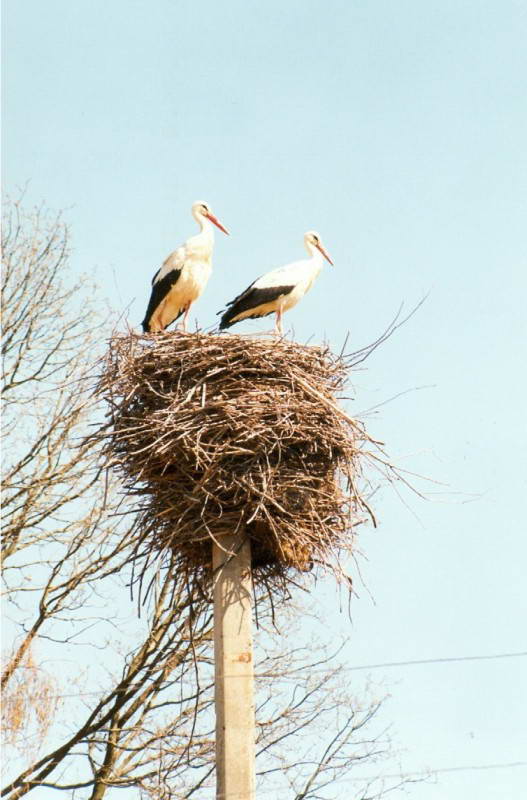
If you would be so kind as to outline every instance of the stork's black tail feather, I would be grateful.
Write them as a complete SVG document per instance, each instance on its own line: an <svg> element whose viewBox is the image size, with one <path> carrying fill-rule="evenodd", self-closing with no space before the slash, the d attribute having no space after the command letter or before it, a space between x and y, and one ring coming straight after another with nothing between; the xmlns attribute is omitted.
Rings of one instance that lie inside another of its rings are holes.
<svg viewBox="0 0 527 800"><path fill-rule="evenodd" d="M220 312L222 315L219 325L219 331L224 330L228 328L235 323L231 320L235 315L231 309L227 309L227 310Z"/></svg>

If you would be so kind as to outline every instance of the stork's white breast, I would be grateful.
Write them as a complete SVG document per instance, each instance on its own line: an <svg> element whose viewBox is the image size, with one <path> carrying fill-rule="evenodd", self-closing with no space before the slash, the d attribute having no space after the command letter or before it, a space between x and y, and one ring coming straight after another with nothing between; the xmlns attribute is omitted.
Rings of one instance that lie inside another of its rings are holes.
<svg viewBox="0 0 527 800"><path fill-rule="evenodd" d="M166 275L174 270L180 271L180 276L169 293L170 303L182 307L190 302L194 302L203 292L210 277L212 266L212 249L209 243L193 242L189 247L190 239L186 246L181 247L166 259L155 281L160 281Z"/></svg>
<svg viewBox="0 0 527 800"><path fill-rule="evenodd" d="M194 302L201 295L205 288L210 277L212 269L211 259L203 260L198 257L187 257L181 271L181 274L172 291L183 298L187 302Z"/></svg>

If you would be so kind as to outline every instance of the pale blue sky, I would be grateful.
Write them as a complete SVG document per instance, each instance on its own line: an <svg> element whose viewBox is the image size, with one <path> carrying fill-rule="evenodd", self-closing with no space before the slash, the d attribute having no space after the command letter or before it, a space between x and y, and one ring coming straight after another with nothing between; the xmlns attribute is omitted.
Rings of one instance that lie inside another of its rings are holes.
<svg viewBox="0 0 527 800"><path fill-rule="evenodd" d="M336 265L325 269L309 295L286 319L299 341L328 341L338 350L349 331L351 349L375 339L403 301L410 307L429 291L423 309L355 375L356 401L348 405L353 414L410 388L428 386L386 405L368 419L371 432L384 440L397 463L449 485L427 503L406 494L409 511L389 488L376 497L380 529L361 533L362 571L376 606L363 589L353 606L353 627L340 615L331 583L321 593L321 604L336 628L351 630L350 664L527 650L525 585L526 535L525 333L527 182L527 2L446 0L264 2L147 0L6 0L5 7L4 187L10 191L30 180L28 197L66 211L73 232L75 269L94 271L114 308L129 308L130 324L139 325L148 298L150 278L165 256L196 229L188 211L193 200L205 198L233 235L216 237L214 272L207 291L194 310L201 326L210 326L222 305L263 271L302 256L302 233L318 228ZM403 770L527 761L525 658L374 671L392 694L382 713L403 749ZM437 783L410 788L407 796L421 800L519 798L527 781L527 769L441 773ZM262 330L266 320L238 326L240 331ZM360 689L365 676L351 673Z"/></svg>

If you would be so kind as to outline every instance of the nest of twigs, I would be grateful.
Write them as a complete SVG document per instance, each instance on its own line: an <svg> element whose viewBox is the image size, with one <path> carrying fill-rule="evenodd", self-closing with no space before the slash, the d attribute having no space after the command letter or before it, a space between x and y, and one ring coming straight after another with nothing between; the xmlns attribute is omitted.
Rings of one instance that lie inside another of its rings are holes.
<svg viewBox="0 0 527 800"><path fill-rule="evenodd" d="M223 533L244 530L251 540L254 583L294 579L295 572L308 572L316 564L338 569L341 553L351 551L354 525L371 513L359 487L368 436L363 425L350 417L337 405L348 375L349 361L324 347L300 345L283 339L178 332L144 336L132 334L112 337L100 386L110 406L109 421L104 431L107 452L123 477L126 495L139 497L137 524L145 548L176 553L180 568L190 576L205 582L212 573L212 540L220 541Z"/></svg>

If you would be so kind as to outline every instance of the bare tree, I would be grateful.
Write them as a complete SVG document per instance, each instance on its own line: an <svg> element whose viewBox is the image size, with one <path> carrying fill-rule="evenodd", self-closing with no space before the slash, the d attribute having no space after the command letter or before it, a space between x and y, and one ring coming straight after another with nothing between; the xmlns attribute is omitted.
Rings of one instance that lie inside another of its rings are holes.
<svg viewBox="0 0 527 800"><path fill-rule="evenodd" d="M102 304L90 279L70 272L69 234L61 218L39 208L28 212L18 201L8 206L3 239L4 266L2 292L4 323L2 390L4 399L4 534L2 571L5 613L12 642L4 660L2 683L6 747L11 749L3 795L14 800L39 787L50 787L72 797L100 800L112 789L126 788L138 798L209 798L214 778L213 663L211 636L211 607L206 597L192 597L167 552L162 561L137 567L138 542L132 515L101 458L99 444L87 435L102 414L93 397L94 366L109 333L110 317L100 313ZM347 781L354 766L380 759L390 747L385 734L367 735L380 702L355 700L337 655L312 642L291 649L291 637L281 636L277 628L291 629L293 612L275 621L270 607L260 606L257 675L257 774L261 792L294 800L335 796L334 786L347 786L347 796L378 797L385 789L365 784L357 793Z"/></svg>
<svg viewBox="0 0 527 800"><path fill-rule="evenodd" d="M27 213L15 202L8 210L3 229L3 264L2 298L3 314L2 372L3 421L3 521L2 574L6 599L14 621L24 632L2 675L3 689L47 621L76 606L87 582L106 568L101 546L111 551L105 498L108 488L95 446L84 437L95 410L91 390L94 354L102 347L104 321L97 312L93 286L84 276L73 282L68 272L68 230L61 220L40 209ZM118 552L122 545L117 539L112 544Z"/></svg>

